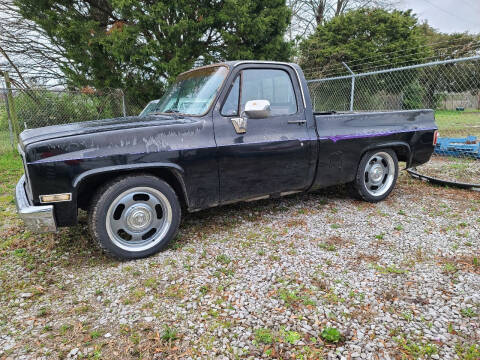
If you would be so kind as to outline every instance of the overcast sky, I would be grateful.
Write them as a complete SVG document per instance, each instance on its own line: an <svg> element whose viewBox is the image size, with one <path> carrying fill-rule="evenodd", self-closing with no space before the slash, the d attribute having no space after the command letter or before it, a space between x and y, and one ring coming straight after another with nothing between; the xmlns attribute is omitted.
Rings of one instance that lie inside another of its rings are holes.
<svg viewBox="0 0 480 360"><path fill-rule="evenodd" d="M471 33L480 33L480 0L401 0L399 8L404 9L413 9L421 20L427 20L430 25L442 32L450 33L455 32L463 32L467 31Z"/></svg>

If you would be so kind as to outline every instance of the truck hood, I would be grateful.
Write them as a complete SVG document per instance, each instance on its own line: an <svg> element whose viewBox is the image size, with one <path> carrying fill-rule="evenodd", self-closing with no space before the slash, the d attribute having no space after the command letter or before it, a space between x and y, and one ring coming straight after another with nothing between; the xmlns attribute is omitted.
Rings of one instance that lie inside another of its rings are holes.
<svg viewBox="0 0 480 360"><path fill-rule="evenodd" d="M152 115L150 116L135 116L89 121L60 125L56 125L32 129L28 129L22 132L19 137L20 146L24 150L27 145L42 141L79 135L83 135L132 128L138 128L156 125L160 126L165 125L178 125L198 121L198 119L192 119L185 117L178 117L163 115Z"/></svg>

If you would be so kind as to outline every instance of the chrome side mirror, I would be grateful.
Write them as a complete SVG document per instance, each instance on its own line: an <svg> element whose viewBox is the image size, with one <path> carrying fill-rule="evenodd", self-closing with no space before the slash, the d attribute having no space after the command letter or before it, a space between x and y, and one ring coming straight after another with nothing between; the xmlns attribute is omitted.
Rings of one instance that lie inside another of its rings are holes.
<svg viewBox="0 0 480 360"><path fill-rule="evenodd" d="M249 118L255 119L262 118L266 118L270 116L271 109L270 108L270 102L267 100L252 100L246 102L244 111L245 115Z"/></svg>

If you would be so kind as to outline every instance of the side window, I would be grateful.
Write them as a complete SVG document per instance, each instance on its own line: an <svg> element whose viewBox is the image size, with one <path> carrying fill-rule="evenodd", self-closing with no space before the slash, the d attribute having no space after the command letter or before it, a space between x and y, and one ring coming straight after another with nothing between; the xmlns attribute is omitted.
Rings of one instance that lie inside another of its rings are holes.
<svg viewBox="0 0 480 360"><path fill-rule="evenodd" d="M228 95L224 103L221 111L221 115L226 116L238 116L239 102L240 79L239 74L235 79Z"/></svg>
<svg viewBox="0 0 480 360"><path fill-rule="evenodd" d="M241 98L241 106L242 112L247 101L254 100L269 100L271 107L271 116L286 115L290 115L297 112L297 104L294 89L290 77L286 71L274 69L249 69L243 71Z"/></svg>

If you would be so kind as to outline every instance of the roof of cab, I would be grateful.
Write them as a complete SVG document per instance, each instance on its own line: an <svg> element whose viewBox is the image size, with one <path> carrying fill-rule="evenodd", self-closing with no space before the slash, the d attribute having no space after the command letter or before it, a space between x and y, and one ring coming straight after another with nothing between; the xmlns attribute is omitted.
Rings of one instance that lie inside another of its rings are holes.
<svg viewBox="0 0 480 360"><path fill-rule="evenodd" d="M179 76L196 70L203 69L216 66L226 66L230 68L233 68L241 64L247 63L256 64L271 64L286 65L291 66L296 64L285 62L272 61L256 60L235 60L233 61L228 61L217 63L202 66L191 69L180 74L179 75Z"/></svg>

